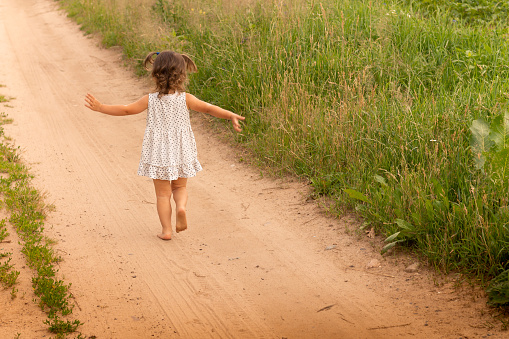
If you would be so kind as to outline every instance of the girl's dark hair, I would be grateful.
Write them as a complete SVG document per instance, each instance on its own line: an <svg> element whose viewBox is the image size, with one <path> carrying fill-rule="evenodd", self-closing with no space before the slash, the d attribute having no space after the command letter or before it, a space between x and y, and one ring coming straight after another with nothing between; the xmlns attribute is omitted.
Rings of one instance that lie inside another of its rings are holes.
<svg viewBox="0 0 509 339"><path fill-rule="evenodd" d="M148 70L148 64L153 64L151 74L155 81L156 89L159 93L160 96L176 91L181 92L185 91L185 87L188 81L187 74L189 72L196 72L197 68L194 62L186 55L171 51L165 51L161 52L152 52L147 55L144 61L144 67Z"/></svg>

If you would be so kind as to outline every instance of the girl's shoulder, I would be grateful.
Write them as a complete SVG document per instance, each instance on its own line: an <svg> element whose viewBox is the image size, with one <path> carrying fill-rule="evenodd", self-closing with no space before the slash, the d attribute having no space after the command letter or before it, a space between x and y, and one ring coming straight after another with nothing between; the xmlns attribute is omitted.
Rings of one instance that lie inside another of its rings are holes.
<svg viewBox="0 0 509 339"><path fill-rule="evenodd" d="M177 97L186 96L186 92L179 92L177 91L172 93L166 94L162 94L164 95L159 96L159 92L157 92L149 93L149 97L163 98L166 97Z"/></svg>
<svg viewBox="0 0 509 339"><path fill-rule="evenodd" d="M188 94L185 92L176 92L168 94L159 95L159 92L148 93L148 106L161 105L185 105L187 108Z"/></svg>
<svg viewBox="0 0 509 339"><path fill-rule="evenodd" d="M174 95L175 100L185 103L187 99L187 97L186 92L175 92Z"/></svg>

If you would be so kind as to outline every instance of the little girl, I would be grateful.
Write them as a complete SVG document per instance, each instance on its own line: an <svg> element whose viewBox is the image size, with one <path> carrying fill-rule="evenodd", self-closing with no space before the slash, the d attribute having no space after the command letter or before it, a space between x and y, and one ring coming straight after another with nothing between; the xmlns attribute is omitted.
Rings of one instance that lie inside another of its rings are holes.
<svg viewBox="0 0 509 339"><path fill-rule="evenodd" d="M188 80L186 72L196 72L197 68L195 64L188 56L171 51L149 53L144 61L144 65L153 64L151 74L156 84L156 92L144 96L137 101L127 105L102 105L92 94L86 94L85 105L89 109L110 115L119 116L138 114L147 109L147 123L143 141L141 158L137 175L153 178L157 200L157 210L162 227L162 232L157 236L164 240L170 240L172 236L171 216L172 212L170 201L172 194L176 205L176 233L187 229L186 209L187 197L187 178L195 176L202 168L197 158L197 150L194 136L190 123L189 110L206 113L216 117L231 120L234 130L241 132L239 121L246 119L234 113L203 101L188 93L184 92Z"/></svg>

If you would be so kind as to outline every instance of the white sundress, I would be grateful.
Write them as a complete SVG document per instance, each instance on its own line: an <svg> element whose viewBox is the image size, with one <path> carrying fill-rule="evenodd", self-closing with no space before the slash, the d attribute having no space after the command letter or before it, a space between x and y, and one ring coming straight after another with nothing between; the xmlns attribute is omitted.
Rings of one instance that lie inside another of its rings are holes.
<svg viewBox="0 0 509 339"><path fill-rule="evenodd" d="M190 122L189 111L186 104L186 94L177 92L172 94L164 95L159 99L157 92L149 94L146 128L143 141L141 158L137 175L149 177L153 179L172 180L194 177L202 168L197 158L197 148Z"/></svg>

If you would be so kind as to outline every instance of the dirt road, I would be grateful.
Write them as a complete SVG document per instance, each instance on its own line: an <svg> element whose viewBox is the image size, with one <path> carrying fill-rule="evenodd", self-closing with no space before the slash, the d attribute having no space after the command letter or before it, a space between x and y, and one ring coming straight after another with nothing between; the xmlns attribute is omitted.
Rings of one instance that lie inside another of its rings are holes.
<svg viewBox="0 0 509 339"><path fill-rule="evenodd" d="M485 314L483 299L453 291L450 284L436 285L424 269L415 274L403 271L412 260L401 256L382 258L375 243L344 229L355 230L359 227L345 219L338 221L325 217L313 202L306 202L306 187L301 183L263 178L258 170L244 165L234 151L208 132L202 119L193 118L200 160L205 170L189 181L188 230L165 242L155 236L160 231L151 179L136 176L145 122L145 114L123 118L101 115L84 109L84 95L90 91L106 103L126 103L138 98L149 90L145 82L134 78L123 68L119 51L99 49L97 40L87 37L49 0L0 0L0 75L1 93L16 98L0 108L15 120L6 129L6 134L12 137L35 176L34 185L46 194L46 201L56 206L46 222L47 234L58 242L56 248L63 258L58 271L66 283L70 283L75 305L73 317L85 323L79 329L86 335L104 338L417 338L503 337L494 321ZM43 338L49 335L43 322L45 315L33 304L30 286L31 271L22 269L21 287L29 292L11 301L9 291L0 292L0 337ZM381 267L365 268L371 259L379 259Z"/></svg>

